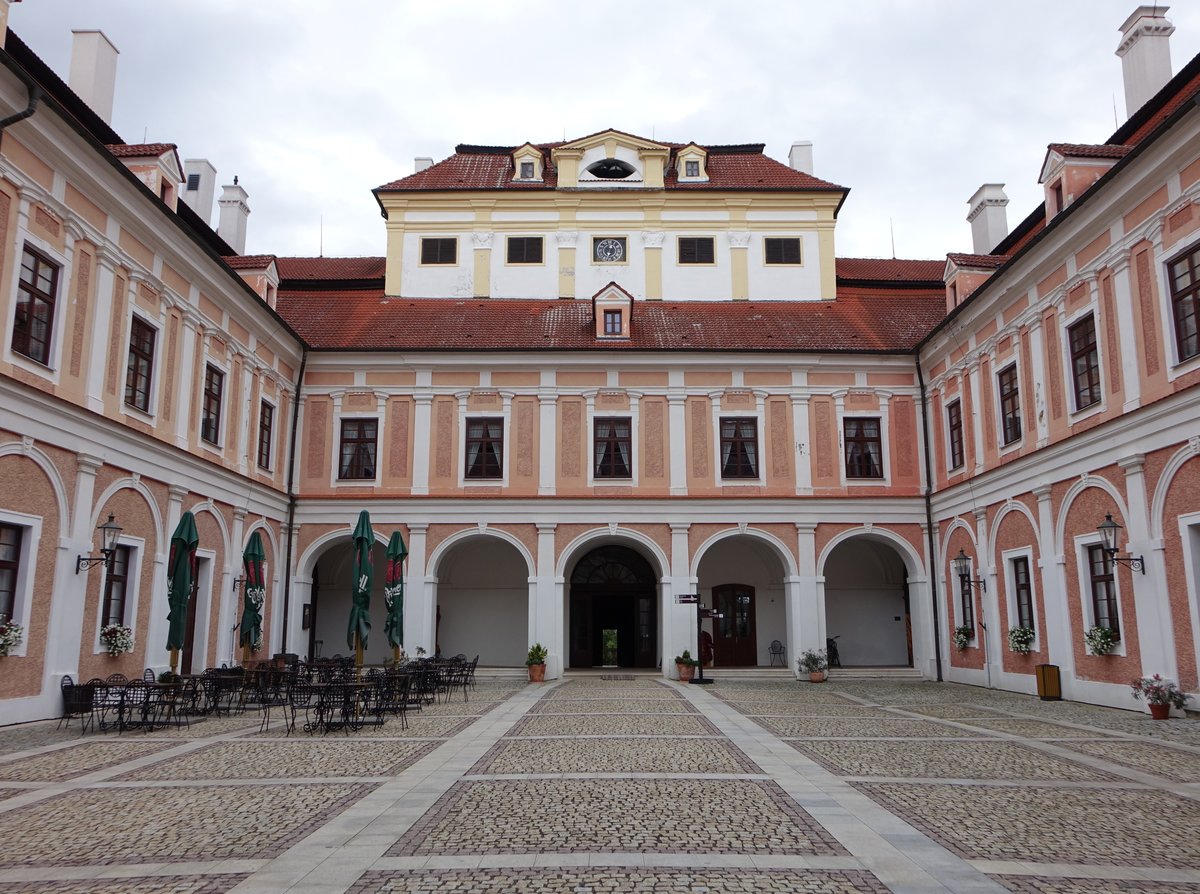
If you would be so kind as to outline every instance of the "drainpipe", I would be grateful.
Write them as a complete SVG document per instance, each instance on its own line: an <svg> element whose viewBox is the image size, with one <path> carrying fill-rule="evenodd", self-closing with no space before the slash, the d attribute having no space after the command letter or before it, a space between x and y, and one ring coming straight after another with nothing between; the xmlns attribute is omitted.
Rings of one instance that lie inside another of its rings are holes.
<svg viewBox="0 0 1200 894"><path fill-rule="evenodd" d="M940 626L935 566L937 562L936 542L931 500L933 479L926 388L920 361L919 351L914 351L914 358L919 385L922 411L923 446L926 479L924 493L929 555L934 567L930 567L929 582L934 628L936 672L937 682L943 682L943 675L940 642Z"/></svg>
<svg viewBox="0 0 1200 894"><path fill-rule="evenodd" d="M22 68L14 66L11 70L22 82L27 89L28 97L27 107L21 111L0 120L0 133L11 125L32 116L42 95L42 90L25 72Z"/></svg>
<svg viewBox="0 0 1200 894"><path fill-rule="evenodd" d="M303 380L309 348L304 347L295 387L291 425L288 471L287 479L288 509L286 535L286 550L283 607L283 628L281 653L288 653L290 586L292 575L293 545L293 529L297 500L294 485L301 385Z"/></svg>

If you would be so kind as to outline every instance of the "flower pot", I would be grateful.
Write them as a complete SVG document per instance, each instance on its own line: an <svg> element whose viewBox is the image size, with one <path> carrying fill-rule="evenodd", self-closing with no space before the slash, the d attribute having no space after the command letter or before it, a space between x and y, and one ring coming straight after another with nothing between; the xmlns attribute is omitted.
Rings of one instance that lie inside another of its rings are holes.
<svg viewBox="0 0 1200 894"><path fill-rule="evenodd" d="M692 680L695 672L695 666L679 664L677 662L677 670L680 682L687 683Z"/></svg>
<svg viewBox="0 0 1200 894"><path fill-rule="evenodd" d="M1159 720L1165 720L1169 718L1171 705L1167 704L1152 704L1148 705L1152 719Z"/></svg>
<svg viewBox="0 0 1200 894"><path fill-rule="evenodd" d="M825 681L825 671L811 671L809 678L811 683L820 683Z"/></svg>
<svg viewBox="0 0 1200 894"><path fill-rule="evenodd" d="M539 683L544 683L546 667L544 663L527 665L530 682Z"/></svg>

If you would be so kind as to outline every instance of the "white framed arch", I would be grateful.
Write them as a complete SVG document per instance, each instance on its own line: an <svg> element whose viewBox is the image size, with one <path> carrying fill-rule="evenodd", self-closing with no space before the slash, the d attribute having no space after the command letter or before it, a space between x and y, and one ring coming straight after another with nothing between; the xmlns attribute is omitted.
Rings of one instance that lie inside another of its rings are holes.
<svg viewBox="0 0 1200 894"><path fill-rule="evenodd" d="M203 514L209 514L215 518L222 537L223 554L226 558L227 566L231 560L230 545L230 532L227 524L223 516L212 502L207 500L196 504L190 511L196 516ZM207 547L202 542L201 548Z"/></svg>
<svg viewBox="0 0 1200 894"><path fill-rule="evenodd" d="M1128 510L1124 499L1116 487L1106 477L1088 475L1074 482L1067 491L1059 508L1058 516L1055 521L1055 532L1054 549L1059 556L1065 552L1065 531L1066 519L1073 504L1080 494L1091 488L1098 488L1111 496L1122 518L1128 521Z"/></svg>
<svg viewBox="0 0 1200 894"><path fill-rule="evenodd" d="M965 530L976 552L978 552L979 546L975 529L964 519L960 516L956 516L943 535L940 540L939 547L939 551L942 555L946 554L949 542L955 531L960 529Z"/></svg>
<svg viewBox="0 0 1200 894"><path fill-rule="evenodd" d="M124 489L133 490L143 497L150 510L154 526L155 539L154 548L155 553L160 552L167 536L165 529L165 522L160 509L150 489L140 480L130 476L113 481L94 501L90 529L94 529L99 523L105 505L115 494Z"/></svg>
<svg viewBox="0 0 1200 894"><path fill-rule="evenodd" d="M266 538L269 541L273 556L275 557L275 565L279 566L279 547L278 540L273 529L264 517L255 522L243 532L243 543L240 549L245 550L245 544L253 532L258 531L263 531Z"/></svg>
<svg viewBox="0 0 1200 894"><path fill-rule="evenodd" d="M1029 522L1033 531L1033 541L1030 545L1036 549L1040 556L1040 532L1036 517L1026 504L1020 501L1012 500L1002 505L989 527L987 556L991 565L990 557L994 557L998 544L998 534L1004 519L1013 512L1024 515Z"/></svg>
<svg viewBox="0 0 1200 894"><path fill-rule="evenodd" d="M353 525L344 528L327 532L316 539L304 550L296 564L295 577L311 583L313 571L322 553L333 543L340 540L353 540ZM389 539L373 529L374 538L376 543L386 545Z"/></svg>
<svg viewBox="0 0 1200 894"><path fill-rule="evenodd" d="M445 556L457 545L466 541L478 538L495 538L507 543L517 550L525 562L529 578L536 574L536 562L525 544L514 535L502 529L487 527L482 528L475 526L454 533L438 544L427 560L427 575L437 578L440 565Z"/></svg>
<svg viewBox="0 0 1200 894"><path fill-rule="evenodd" d="M1173 454L1165 466L1158 480L1151 503L1150 532L1151 539L1159 540L1164 536L1165 506L1171 484L1182 467L1190 460L1200 455L1200 442L1189 442Z"/></svg>
<svg viewBox="0 0 1200 894"><path fill-rule="evenodd" d="M910 577L924 577L924 563L916 549L904 538L887 528L864 525L841 532L827 543L817 558L816 571L818 577L824 577L826 563L833 551L838 546L853 539L863 537L885 542L897 550L903 559Z"/></svg>
<svg viewBox="0 0 1200 894"><path fill-rule="evenodd" d="M689 573L692 578L699 578L699 566L705 553L718 542L734 537L743 536L765 543L771 547L783 565L785 578L795 577L799 572L795 557L782 541L770 533L747 526L745 529L735 527L716 532L704 541L697 549L690 563Z"/></svg>
<svg viewBox="0 0 1200 894"><path fill-rule="evenodd" d="M60 536L66 536L72 529L67 493L58 470L49 456L35 445L26 446L23 442L16 441L0 445L0 458L11 455L29 458L43 471L50 483L55 499L60 521Z"/></svg>
<svg viewBox="0 0 1200 894"><path fill-rule="evenodd" d="M556 577L560 579L565 578L568 565L577 560L585 551L588 544L597 541L613 542L622 540L634 542L650 553L658 567L658 577L660 581L670 576L670 560L656 542L640 532L617 525L600 527L581 533L566 546L556 561L555 568Z"/></svg>

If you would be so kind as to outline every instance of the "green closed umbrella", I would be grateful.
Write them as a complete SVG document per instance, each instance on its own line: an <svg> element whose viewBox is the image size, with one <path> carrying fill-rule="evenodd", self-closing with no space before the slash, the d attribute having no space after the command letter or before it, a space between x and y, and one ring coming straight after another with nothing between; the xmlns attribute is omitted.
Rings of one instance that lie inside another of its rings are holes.
<svg viewBox="0 0 1200 894"><path fill-rule="evenodd" d="M354 579L352 587L352 598L348 629L348 646L355 649L356 664L361 667L363 660L363 652L366 647L371 627L369 614L372 577L371 548L373 541L373 535L368 511L361 510L353 535L354 545Z"/></svg>
<svg viewBox="0 0 1200 894"><path fill-rule="evenodd" d="M260 532L256 530L251 535L243 554L244 576L244 590L243 611L240 624L239 643L243 651L242 660L244 665L248 662L250 653L262 640L262 613L266 592L264 578L265 551L262 542Z"/></svg>
<svg viewBox="0 0 1200 894"><path fill-rule="evenodd" d="M183 513L171 539L168 567L168 602L169 606L167 647L170 651L170 664L172 674L177 671L179 652L184 646L188 605L195 578L196 564L196 549L199 541L194 515L190 511Z"/></svg>
<svg viewBox="0 0 1200 894"><path fill-rule="evenodd" d="M395 659L399 660L399 653L403 643L403 562L407 555L407 550L400 531L394 531L386 548L387 564L387 572L385 580L384 595L387 612L385 626L385 631L394 652Z"/></svg>

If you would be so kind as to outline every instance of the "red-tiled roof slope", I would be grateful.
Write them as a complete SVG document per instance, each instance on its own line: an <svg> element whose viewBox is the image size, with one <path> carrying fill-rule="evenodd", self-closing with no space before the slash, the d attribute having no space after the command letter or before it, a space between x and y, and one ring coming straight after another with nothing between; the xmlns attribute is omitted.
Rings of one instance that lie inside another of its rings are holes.
<svg viewBox="0 0 1200 894"><path fill-rule="evenodd" d="M380 186L375 192L477 190L509 189L520 190L551 190L557 188L557 170L546 153L542 182L515 181L511 151L505 147L492 147L461 145L456 148L456 154L421 171ZM714 147L717 151L710 153L706 166L708 182L678 183L673 166L669 166L664 177L664 188L691 190L791 190L844 191L843 187L793 169L762 154L762 143L736 146Z"/></svg>
<svg viewBox="0 0 1200 894"><path fill-rule="evenodd" d="M831 302L638 302L634 309L627 341L596 339L590 302L581 300L493 299L385 299L381 292L281 292L277 308L287 321L316 350L491 351L629 351L908 352L944 317L944 295L940 290L916 294L910 291L890 294L886 302L875 295L848 293Z"/></svg>
<svg viewBox="0 0 1200 894"><path fill-rule="evenodd" d="M998 268L1009 259L1010 255L987 255L956 253L949 253L946 259L960 267L966 267L990 269Z"/></svg>
<svg viewBox="0 0 1200 894"><path fill-rule="evenodd" d="M1048 145L1048 152L1056 152L1064 157L1079 158L1090 158L1119 159L1128 154L1132 147L1122 145L1053 143Z"/></svg>
<svg viewBox="0 0 1200 894"><path fill-rule="evenodd" d="M282 280L329 281L381 279L385 276L386 257L277 257L276 262Z"/></svg>
<svg viewBox="0 0 1200 894"><path fill-rule="evenodd" d="M105 147L116 157L158 157L168 152L177 151L177 144L169 143L127 144L121 144L110 144Z"/></svg>
<svg viewBox="0 0 1200 894"><path fill-rule="evenodd" d="M222 259L233 269L261 269L267 267L271 262L276 260L275 255L256 255L252 256L238 255L227 256Z"/></svg>
<svg viewBox="0 0 1200 894"><path fill-rule="evenodd" d="M941 282L945 263L941 260L850 258L836 258L836 275L839 280L899 282Z"/></svg>

